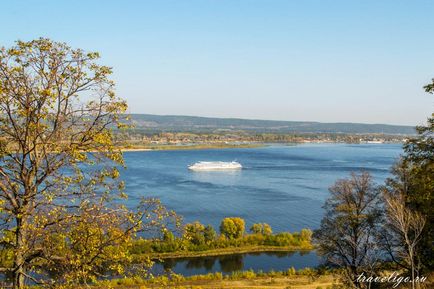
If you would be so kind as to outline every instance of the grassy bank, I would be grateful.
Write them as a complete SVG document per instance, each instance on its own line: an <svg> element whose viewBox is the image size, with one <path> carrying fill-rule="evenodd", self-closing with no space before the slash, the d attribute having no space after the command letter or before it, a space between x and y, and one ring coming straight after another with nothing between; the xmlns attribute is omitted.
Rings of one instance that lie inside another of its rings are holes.
<svg viewBox="0 0 434 289"><path fill-rule="evenodd" d="M326 276L321 276L314 280L306 276L278 277L257 277L252 279L212 280L208 281L206 280L184 281L167 285L152 284L142 285L113 285L112 287L96 286L95 289L109 288L124 289L158 289L162 288L183 289L262 289L329 289L340 288L336 280L337 278L331 275Z"/></svg>
<svg viewBox="0 0 434 289"><path fill-rule="evenodd" d="M133 241L131 245L130 252L134 260L138 263L149 258L156 259L172 258L193 257L212 256L242 253L267 252L277 252L308 251L314 249L311 240L312 231L308 229L303 229L299 232L290 233L288 232L281 232L273 234L270 226L264 223L259 223L252 226L259 233L247 234L243 234L244 230L244 220L237 218L225 218L222 223L234 224L228 221L237 220L240 224L239 233L237 237L224 235L228 233L222 224L221 227L222 232L219 236L211 225L205 226L197 222L185 225L183 235L178 237L172 233L166 231L162 239L138 239ZM265 233L259 231L264 229L269 230ZM229 231L233 233L237 231Z"/></svg>
<svg viewBox="0 0 434 289"><path fill-rule="evenodd" d="M153 288L179 288L177 289L190 288L198 289L203 288L252 288L297 289L301 288L314 289L325 289L338 288L339 284L338 277L330 272L321 272L309 268L296 271L293 267L285 271L276 272L272 271L267 273L261 272L255 272L251 270L238 272L234 272L229 275L224 275L220 272L203 275L198 275L187 277L175 274L170 277L165 276L161 276L150 279L145 279L138 277L126 278L103 281L97 284L94 288L115 288L119 289L134 288L140 289Z"/></svg>
<svg viewBox="0 0 434 289"><path fill-rule="evenodd" d="M214 256L234 254L251 253L268 252L298 252L303 251L308 252L314 249L313 246L271 246L262 245L258 246L248 246L225 248L219 248L201 251L188 251L168 252L162 253L140 254L133 254L133 260L139 262L145 258L158 259L178 258L195 257L201 257Z"/></svg>

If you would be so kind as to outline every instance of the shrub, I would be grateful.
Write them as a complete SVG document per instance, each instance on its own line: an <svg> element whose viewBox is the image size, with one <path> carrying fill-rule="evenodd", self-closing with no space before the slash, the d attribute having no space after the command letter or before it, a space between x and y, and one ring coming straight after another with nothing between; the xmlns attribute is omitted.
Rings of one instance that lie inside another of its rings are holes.
<svg viewBox="0 0 434 289"><path fill-rule="evenodd" d="M272 234L272 230L270 225L266 223L254 223L250 229L251 232L255 234L270 235Z"/></svg>
<svg viewBox="0 0 434 289"><path fill-rule="evenodd" d="M205 232L205 226L199 222L195 222L190 224L186 224L184 228L184 233L183 237L190 242L195 245L205 244L204 230Z"/></svg>
<svg viewBox="0 0 434 289"><path fill-rule="evenodd" d="M258 223L256 223L252 225L250 229L250 233L251 232L254 234L262 234L262 224Z"/></svg>
<svg viewBox="0 0 434 289"><path fill-rule="evenodd" d="M229 239L236 239L242 237L244 233L245 229L245 222L243 219L236 217L232 217L230 218L224 218L221 223L220 228L220 233Z"/></svg>
<svg viewBox="0 0 434 289"><path fill-rule="evenodd" d="M309 229L302 229L300 233L300 237L302 241L311 242L311 240L313 232Z"/></svg>
<svg viewBox="0 0 434 289"><path fill-rule="evenodd" d="M294 267L292 267L287 270L287 274L288 276L292 276L296 274L296 271Z"/></svg>
<svg viewBox="0 0 434 289"><path fill-rule="evenodd" d="M203 234L204 236L205 242L209 243L213 241L217 238L217 234L215 230L211 225L207 225L204 230Z"/></svg>

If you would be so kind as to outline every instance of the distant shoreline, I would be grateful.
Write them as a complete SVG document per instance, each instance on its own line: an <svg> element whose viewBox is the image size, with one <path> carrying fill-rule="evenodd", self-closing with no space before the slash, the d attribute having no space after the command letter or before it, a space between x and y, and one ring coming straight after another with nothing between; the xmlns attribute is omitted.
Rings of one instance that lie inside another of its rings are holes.
<svg viewBox="0 0 434 289"><path fill-rule="evenodd" d="M195 144L189 145L165 145L147 146L139 147L119 148L123 152L127 152L148 151L152 151L175 150L192 150L213 149L217 149L240 148L252 148L263 147L267 145L264 143L251 143L247 144L203 144L193 145Z"/></svg>
<svg viewBox="0 0 434 289"><path fill-rule="evenodd" d="M330 142L325 141L321 142L296 142L288 143L284 142L272 143L258 143L236 144L202 144L194 145L196 144L186 145L164 145L148 146L126 147L122 147L119 149L123 152L130 152L151 151L155 151L192 150L217 149L222 149L245 148L258 148L267 146L275 144L276 145L292 145L315 144L352 144L357 145L370 144L374 145L383 144L401 144L404 142L394 142L372 143L367 143L363 142L359 143L343 142Z"/></svg>

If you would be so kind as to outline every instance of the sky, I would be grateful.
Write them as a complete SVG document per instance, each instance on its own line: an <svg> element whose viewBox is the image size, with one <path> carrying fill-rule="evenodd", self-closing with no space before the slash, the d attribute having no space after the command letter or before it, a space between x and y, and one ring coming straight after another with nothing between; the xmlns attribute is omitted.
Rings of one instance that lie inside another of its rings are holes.
<svg viewBox="0 0 434 289"><path fill-rule="evenodd" d="M68 43L71 47L100 52L102 58L100 62L113 68L118 95L128 101L130 113L139 113L306 121L379 123L413 125L422 124L433 111L434 96L425 93L422 87L434 77L434 1L362 0L345 1L317 0L294 1L266 0L196 0L116 1L104 0L70 1L19 0L2 2L0 14L0 46L11 47L16 40L30 40L41 37Z"/></svg>

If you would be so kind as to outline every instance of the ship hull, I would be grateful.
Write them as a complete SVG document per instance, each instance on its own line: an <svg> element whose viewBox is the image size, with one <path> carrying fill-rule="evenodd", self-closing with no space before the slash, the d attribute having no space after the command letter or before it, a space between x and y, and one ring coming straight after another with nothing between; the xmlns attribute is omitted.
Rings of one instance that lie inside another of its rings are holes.
<svg viewBox="0 0 434 289"><path fill-rule="evenodd" d="M242 169L242 165L236 162L227 163L223 162L200 162L195 164L188 167L188 169L195 171L218 171L233 170L237 170Z"/></svg>

